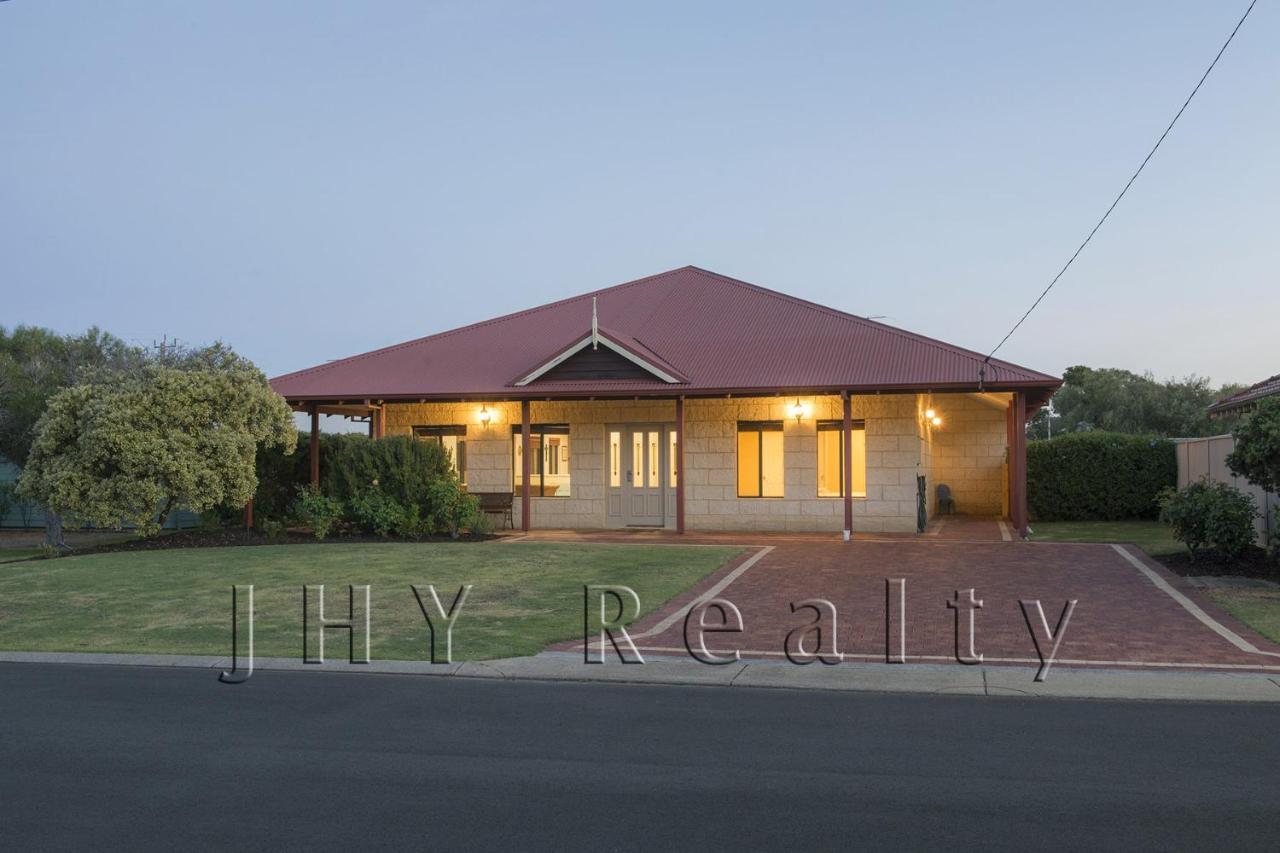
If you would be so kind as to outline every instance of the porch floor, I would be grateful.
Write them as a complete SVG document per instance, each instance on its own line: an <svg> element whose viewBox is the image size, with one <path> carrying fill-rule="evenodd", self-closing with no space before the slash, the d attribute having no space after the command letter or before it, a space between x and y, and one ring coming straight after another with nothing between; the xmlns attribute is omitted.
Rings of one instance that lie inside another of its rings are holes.
<svg viewBox="0 0 1280 853"><path fill-rule="evenodd" d="M841 533L819 532L730 531L691 531L681 534L669 529L638 529L579 530L571 529L535 529L524 535L520 530L505 531L505 537L546 541L614 542L690 544L748 544L790 541L825 542L840 541ZM937 517L929 523L924 534L908 533L862 533L855 530L853 538L858 541L930 540L941 539L950 541L991 542L1007 541L1011 536L1007 523L991 517L950 515Z"/></svg>

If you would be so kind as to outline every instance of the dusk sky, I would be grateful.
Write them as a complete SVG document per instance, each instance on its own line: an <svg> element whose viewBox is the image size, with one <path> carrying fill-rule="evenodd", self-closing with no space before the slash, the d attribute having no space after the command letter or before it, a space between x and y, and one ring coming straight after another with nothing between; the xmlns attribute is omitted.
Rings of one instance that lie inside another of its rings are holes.
<svg viewBox="0 0 1280 853"><path fill-rule="evenodd" d="M1245 7L1246 2L898 3L86 3L0 2L0 325L35 324L73 333L93 324L145 345L166 335L197 344L222 339L275 375L690 263L984 352L1004 335L1092 227L1195 84ZM1080 363L1249 384L1280 370L1276 346L1280 259L1280 9L1261 2L1169 139L1090 247L1000 356L1052 374Z"/></svg>

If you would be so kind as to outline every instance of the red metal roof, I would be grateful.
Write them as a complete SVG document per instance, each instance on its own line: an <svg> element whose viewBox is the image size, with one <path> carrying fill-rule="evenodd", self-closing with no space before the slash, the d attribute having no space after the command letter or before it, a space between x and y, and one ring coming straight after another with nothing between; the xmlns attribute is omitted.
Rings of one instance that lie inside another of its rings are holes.
<svg viewBox="0 0 1280 853"><path fill-rule="evenodd" d="M270 381L274 388L289 400L306 400L651 395L770 392L778 391L975 389L983 355L701 269L689 266L531 309L281 376ZM689 380L678 384L646 379L537 382L521 388L513 384L590 331L592 296L597 298L600 327L616 340ZM1042 398L1062 383L1055 377L995 359L986 367L985 388L1040 390Z"/></svg>
<svg viewBox="0 0 1280 853"><path fill-rule="evenodd" d="M1232 411L1249 407L1260 399L1280 394L1280 373L1216 402L1207 408L1210 413L1217 414Z"/></svg>

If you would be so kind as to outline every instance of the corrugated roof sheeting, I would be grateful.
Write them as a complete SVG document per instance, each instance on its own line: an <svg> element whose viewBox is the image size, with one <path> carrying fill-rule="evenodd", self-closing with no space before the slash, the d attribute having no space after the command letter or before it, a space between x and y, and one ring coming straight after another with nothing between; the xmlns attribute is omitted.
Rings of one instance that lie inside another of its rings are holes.
<svg viewBox="0 0 1280 853"><path fill-rule="evenodd" d="M512 381L544 363L555 347L590 328L592 296L597 297L600 327L629 338L690 380L677 386L656 380L537 383L536 395L665 391L691 393L739 389L917 387L977 385L982 355L690 266L633 282L279 377L271 383L283 396L296 399L373 397L520 396ZM993 359L986 369L985 384L1057 387L1058 378Z"/></svg>
<svg viewBox="0 0 1280 853"><path fill-rule="evenodd" d="M1280 374L1278 374L1214 403L1207 410L1213 414L1250 406L1258 400L1275 395L1280 395Z"/></svg>

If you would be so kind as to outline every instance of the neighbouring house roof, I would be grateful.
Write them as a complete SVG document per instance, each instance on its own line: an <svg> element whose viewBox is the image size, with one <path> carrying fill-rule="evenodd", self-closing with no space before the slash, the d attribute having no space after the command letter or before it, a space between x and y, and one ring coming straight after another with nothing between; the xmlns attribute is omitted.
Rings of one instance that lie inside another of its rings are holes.
<svg viewBox="0 0 1280 853"><path fill-rule="evenodd" d="M805 390L809 391L978 390L982 354L690 266L277 377L270 382L278 392L293 402L356 400L699 395ZM986 366L983 387L990 390L1028 390L1030 403L1042 403L1062 382L1058 378L993 358ZM565 369L577 359L617 359L620 355L639 370ZM592 337L592 298L598 309L599 347L582 343Z"/></svg>
<svg viewBox="0 0 1280 853"><path fill-rule="evenodd" d="M1260 399L1271 396L1280 395L1280 373L1212 404L1208 408L1209 414L1227 414L1250 408Z"/></svg>

